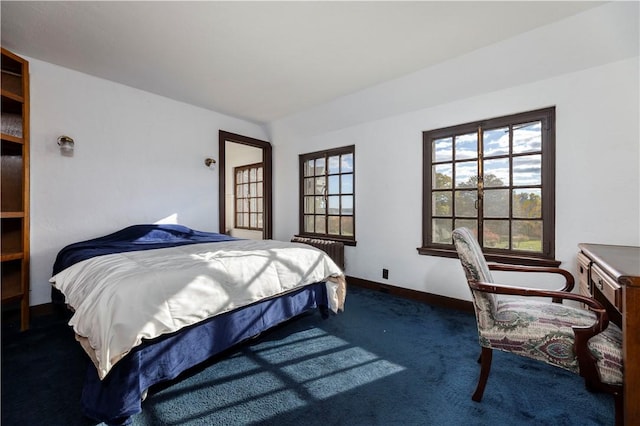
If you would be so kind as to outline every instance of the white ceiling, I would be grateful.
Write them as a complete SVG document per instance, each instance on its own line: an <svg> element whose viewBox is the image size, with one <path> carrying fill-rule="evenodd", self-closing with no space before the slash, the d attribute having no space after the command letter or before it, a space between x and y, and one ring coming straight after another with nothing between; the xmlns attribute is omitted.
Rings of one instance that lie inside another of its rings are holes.
<svg viewBox="0 0 640 426"><path fill-rule="evenodd" d="M1 42L4 47L27 56L257 123L267 123L392 79L400 77L600 5L602 2L558 1L482 2L478 1L358 2L335 1L301 2L170 2L166 1L118 2L16 2L2 0L1 5Z"/></svg>

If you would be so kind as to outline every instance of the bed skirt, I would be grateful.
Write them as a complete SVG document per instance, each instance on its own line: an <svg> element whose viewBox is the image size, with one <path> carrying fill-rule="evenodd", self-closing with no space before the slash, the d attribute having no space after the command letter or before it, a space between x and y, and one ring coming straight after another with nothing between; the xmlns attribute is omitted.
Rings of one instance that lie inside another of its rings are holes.
<svg viewBox="0 0 640 426"><path fill-rule="evenodd" d="M143 397L149 387L155 384L174 379L181 373L190 368L199 364L233 346L300 314L318 307L324 318L329 316L326 283L316 283L278 297L259 302L240 309L216 316L208 320L170 335L144 343L136 348L116 364L102 382L93 363L89 364L82 393L81 403L84 414L93 419L111 425L125 425L131 423L131 416L142 411L141 405Z"/></svg>

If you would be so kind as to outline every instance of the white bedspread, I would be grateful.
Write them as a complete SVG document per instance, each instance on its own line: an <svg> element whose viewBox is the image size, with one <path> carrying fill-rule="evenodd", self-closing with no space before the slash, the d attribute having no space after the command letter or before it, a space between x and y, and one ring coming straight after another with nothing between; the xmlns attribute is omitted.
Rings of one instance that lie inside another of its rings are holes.
<svg viewBox="0 0 640 426"><path fill-rule="evenodd" d="M344 301L344 278L340 269L324 252L304 244L265 240L243 240L237 241L197 244L169 248L104 255L77 263L49 279L65 296L68 303L75 311L69 323L79 337L86 337L95 354L99 377L104 378L115 363L145 339L151 339L180 329L218 314L313 283L326 281L331 308L335 312L342 309Z"/></svg>

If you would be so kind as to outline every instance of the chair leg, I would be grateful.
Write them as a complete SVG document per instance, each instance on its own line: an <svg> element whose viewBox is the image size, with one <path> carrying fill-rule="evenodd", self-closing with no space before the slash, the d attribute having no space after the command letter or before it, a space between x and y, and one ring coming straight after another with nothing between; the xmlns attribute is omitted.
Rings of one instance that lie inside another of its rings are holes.
<svg viewBox="0 0 640 426"><path fill-rule="evenodd" d="M595 392L598 390L597 385L592 382L594 381L585 378L585 385L586 389L590 392Z"/></svg>
<svg viewBox="0 0 640 426"><path fill-rule="evenodd" d="M615 414L615 426L624 426L624 402L623 393L621 392L614 394Z"/></svg>
<svg viewBox="0 0 640 426"><path fill-rule="evenodd" d="M484 391L489 374L491 366L492 356L492 349L484 347L482 349L479 361L481 364L481 368L479 380L475 391L472 397L472 401L480 402L483 396Z"/></svg>

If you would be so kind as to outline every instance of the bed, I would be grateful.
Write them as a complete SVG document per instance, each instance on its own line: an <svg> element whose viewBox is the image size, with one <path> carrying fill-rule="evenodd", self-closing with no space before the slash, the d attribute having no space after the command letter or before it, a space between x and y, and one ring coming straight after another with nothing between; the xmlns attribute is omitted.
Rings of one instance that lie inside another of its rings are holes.
<svg viewBox="0 0 640 426"><path fill-rule="evenodd" d="M220 234L197 231L180 225L145 225L131 226L105 236L69 245L59 252L53 267L52 296L54 303L65 303L73 313L69 322L80 344L92 361L87 370L82 392L81 405L84 414L93 419L111 425L129 424L132 416L142 410L141 404L150 386L175 378L184 371L241 342L307 311L318 309L324 318L343 309L346 289L344 275L338 266L321 250L304 244L266 240L242 240Z"/></svg>

